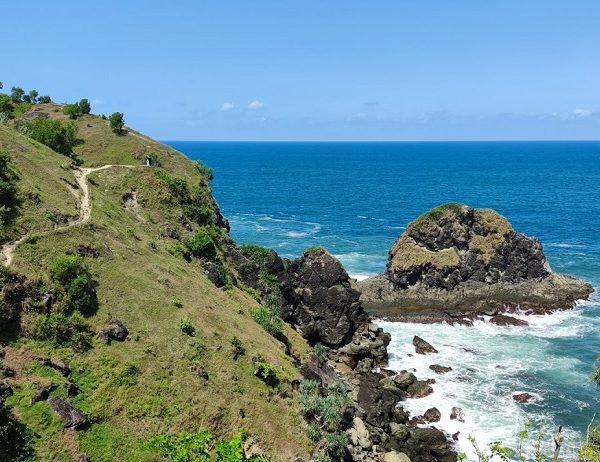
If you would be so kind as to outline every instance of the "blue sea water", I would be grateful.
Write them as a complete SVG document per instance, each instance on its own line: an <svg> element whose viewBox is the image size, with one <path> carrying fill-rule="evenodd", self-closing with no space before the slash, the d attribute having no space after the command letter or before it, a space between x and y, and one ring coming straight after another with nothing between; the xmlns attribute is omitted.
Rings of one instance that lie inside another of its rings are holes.
<svg viewBox="0 0 600 462"><path fill-rule="evenodd" d="M214 169L213 191L226 217L230 220L232 236L240 243L256 243L275 248L283 257L297 257L307 246L322 245L341 260L350 274L361 277L384 271L388 249L410 221L429 208L451 200L479 207L492 207L507 217L516 229L541 240L553 270L579 276L600 289L600 142L513 142L363 143L251 143L169 142L174 147ZM529 318L530 328L497 327L482 322L471 328L455 326L382 323L392 334L390 367L415 369L417 376L436 378L433 396L406 403L415 414L435 405L444 415L439 425L449 432L461 431L460 447L469 450L465 437L472 433L482 444L498 439L514 444L516 429L528 416L551 433L559 424L567 428L567 446L575 446L600 406L600 389L588 379L600 351L600 298L596 292L591 302L582 303L576 310L548 316ZM422 335L440 348L439 356L431 360L454 368L451 373L434 377L426 362L410 356L412 335ZM511 395L518 391L528 391L538 396L534 404L516 404ZM465 423L449 420L450 407L459 406L465 410Z"/></svg>

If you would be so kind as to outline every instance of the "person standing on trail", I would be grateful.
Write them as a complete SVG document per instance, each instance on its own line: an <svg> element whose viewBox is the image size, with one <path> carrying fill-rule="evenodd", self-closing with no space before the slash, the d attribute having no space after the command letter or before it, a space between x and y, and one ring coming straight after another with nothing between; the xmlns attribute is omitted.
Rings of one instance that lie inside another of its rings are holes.
<svg viewBox="0 0 600 462"><path fill-rule="evenodd" d="M151 167L152 165L152 160L153 160L151 155L146 155L146 165L147 167Z"/></svg>

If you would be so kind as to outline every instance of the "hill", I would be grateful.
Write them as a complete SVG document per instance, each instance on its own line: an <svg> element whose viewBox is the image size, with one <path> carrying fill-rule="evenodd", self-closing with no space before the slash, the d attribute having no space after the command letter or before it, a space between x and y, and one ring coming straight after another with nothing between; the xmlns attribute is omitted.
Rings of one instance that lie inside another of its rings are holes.
<svg viewBox="0 0 600 462"><path fill-rule="evenodd" d="M125 134L115 134L102 117L84 114L75 120L81 142L73 150L83 162L81 170L73 169L70 159L18 132L11 121L0 125L0 151L8 152L14 172L18 201L11 219L2 227L1 242L6 244L26 236L13 250L10 272L26 279L18 290L29 292L21 299L17 319L3 325L4 369L15 373L8 381L13 392L6 400L20 420L34 436L32 443L38 460L73 460L81 452L96 460L163 460L143 444L149 437L164 432L207 429L220 437L230 437L241 429L250 433L259 447L280 461L307 455L311 445L306 436L299 411L292 396L292 383L299 377L294 360L280 343L251 318L250 312L259 306L256 299L233 285L219 288L212 282L199 259L185 255L185 242L197 234L210 232L220 255L229 231L209 190L210 171L179 153L128 128ZM62 312L65 303L49 274L56 261L65 255L78 256L94 281L95 308L85 313L83 321L91 334L99 331L116 318L130 331L126 341L107 344L90 334L90 347L81 352L51 336L45 339L30 334L31 327L48 320L49 312ZM50 384L58 385L49 395L64 398L77 391L71 403L90 417L91 424L80 432L66 432L46 401L31 402L37 392ZM68 121L58 104L35 105L23 120L38 117ZM275 389L256 377L253 356L275 369L280 385ZM282 328L297 359L307 355L311 348L289 325ZM44 357L67 361L71 374L66 378L43 361ZM80 207L86 204L81 184L89 184L90 219ZM232 359L232 338L237 338L246 354ZM194 326L194 336L186 335L179 326L182 319ZM5 302L14 285L6 278L3 284ZM152 155L156 168L143 167L146 154ZM85 169L115 164L101 171ZM57 301L48 308L48 293Z"/></svg>

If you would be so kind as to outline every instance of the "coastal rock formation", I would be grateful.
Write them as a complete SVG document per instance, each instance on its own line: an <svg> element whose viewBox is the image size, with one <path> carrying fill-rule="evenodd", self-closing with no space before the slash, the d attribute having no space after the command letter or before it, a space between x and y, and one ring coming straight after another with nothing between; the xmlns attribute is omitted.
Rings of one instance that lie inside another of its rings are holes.
<svg viewBox="0 0 600 462"><path fill-rule="evenodd" d="M387 346L392 338L373 322L359 300L360 293L352 287L347 273L339 261L322 248L310 248L300 257L292 261L282 260L273 250L257 248L239 248L232 244L227 250L228 260L235 269L237 280L259 292L262 298L278 296L281 318L292 326L312 345L319 343L326 347L326 358L311 355L301 360L299 370L303 379L317 381L324 390L338 384L343 384L351 400L344 412L343 427L349 438L348 452L343 460L379 462L386 460L406 460L431 462L435 460L454 461L456 456L443 433L435 428L417 428L399 404L408 397L423 397L433 392L429 381L419 380L410 372L405 371L395 374L383 368L387 363ZM437 351L424 340L418 345L428 352ZM436 418L433 412L427 415L432 421Z"/></svg>
<svg viewBox="0 0 600 462"><path fill-rule="evenodd" d="M451 203L437 207L422 215L412 222L391 248L386 271L382 274L356 284L362 292L362 300L366 308L390 316L418 316L424 320L450 316L459 318L466 314L496 314L501 311L519 307L541 312L573 307L576 300L586 298L592 291L591 286L572 277L553 273L544 255L541 243L536 239L515 231L507 219L491 209L478 209L459 204ZM511 320L497 319L502 322Z"/></svg>

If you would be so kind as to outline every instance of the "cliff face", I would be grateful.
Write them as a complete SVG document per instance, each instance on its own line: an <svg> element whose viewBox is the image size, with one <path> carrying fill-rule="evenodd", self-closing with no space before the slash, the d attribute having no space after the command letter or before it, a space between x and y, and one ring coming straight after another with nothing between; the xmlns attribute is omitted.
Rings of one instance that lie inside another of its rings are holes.
<svg viewBox="0 0 600 462"><path fill-rule="evenodd" d="M515 231L507 219L491 209L478 209L459 204L450 203L437 207L422 215L412 222L391 248L387 268L383 274L358 283L366 307L379 313L394 316L416 315L430 317L446 317L451 311L458 316L483 312L491 313L519 307L542 311L571 308L578 299L587 298L592 289L589 285L570 277L553 273L544 255L541 243L536 239Z"/></svg>
<svg viewBox="0 0 600 462"><path fill-rule="evenodd" d="M429 211L410 224L404 234L399 238L391 249L387 272L395 286L402 289L418 284L428 287L450 290L467 281L483 282L490 284L501 282L517 283L527 279L548 277L551 272L538 240L515 231L507 220L496 212L489 209L478 209L456 204L448 204Z"/></svg>

